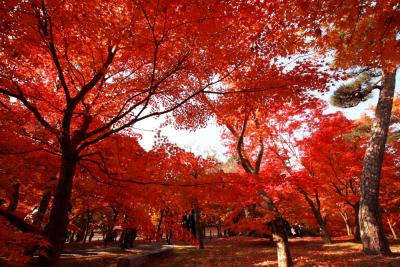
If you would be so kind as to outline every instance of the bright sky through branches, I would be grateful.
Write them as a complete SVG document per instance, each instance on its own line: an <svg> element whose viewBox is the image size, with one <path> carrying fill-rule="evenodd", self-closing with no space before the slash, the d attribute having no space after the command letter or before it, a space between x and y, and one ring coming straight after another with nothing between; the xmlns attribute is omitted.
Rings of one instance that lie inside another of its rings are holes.
<svg viewBox="0 0 400 267"><path fill-rule="evenodd" d="M208 155L215 156L218 160L227 161L227 149L223 144L223 140L221 139L222 127L216 124L215 120L210 120L207 127L192 132L185 130L177 130L170 126L160 128L160 125L164 122L164 118L162 117L158 119L148 119L135 124L135 131L141 134L142 138L139 143L147 150L150 150L154 142L156 131L160 129L162 135L167 137L170 142L174 143L188 151L190 151L197 155L201 155L205 157ZM378 91L375 90L372 96L368 101L362 102L355 107L349 108L338 108L329 104L329 107L326 111L326 113L333 113L340 110L348 119L356 119L365 112L370 112L372 107L377 104L378 96ZM400 71L398 71L396 78L396 95L400 90ZM321 98L328 102L333 92L333 87L330 92L325 95Z"/></svg>

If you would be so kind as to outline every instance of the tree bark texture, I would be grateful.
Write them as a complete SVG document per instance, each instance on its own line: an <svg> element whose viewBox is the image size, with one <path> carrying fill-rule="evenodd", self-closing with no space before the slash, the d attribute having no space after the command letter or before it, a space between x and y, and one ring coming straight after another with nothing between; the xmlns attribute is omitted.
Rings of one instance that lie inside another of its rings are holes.
<svg viewBox="0 0 400 267"><path fill-rule="evenodd" d="M33 224L37 226L41 224L46 213L51 199L51 191L45 191L42 196L37 212L35 215L33 222Z"/></svg>
<svg viewBox="0 0 400 267"><path fill-rule="evenodd" d="M320 233L325 243L332 243L331 237L327 228L326 221L326 217L323 217L321 213L321 206L319 196L317 190L315 193L315 197L316 203L315 205L313 201L308 194L303 188L299 187L298 188L299 192L303 195L306 201L309 205L314 216L320 228Z"/></svg>
<svg viewBox="0 0 400 267"><path fill-rule="evenodd" d="M46 226L44 232L51 245L49 248L47 257L43 256L40 257L40 262L41 266L57 266L58 260L62 251L67 231L69 220L70 200L72 191L73 179L76 169L77 161L78 159L75 153L69 149L64 149L62 156L62 159L60 173L60 178L58 182L52 208L51 210L49 222Z"/></svg>
<svg viewBox="0 0 400 267"><path fill-rule="evenodd" d="M359 208L360 204L361 203L357 202L356 203L353 207L355 213L355 217L354 236L354 241L358 241L357 242L361 241L360 230L359 212Z"/></svg>
<svg viewBox="0 0 400 267"><path fill-rule="evenodd" d="M371 131L371 135L365 155L362 174L361 192L359 216L361 240L363 245L363 253L370 255L382 255L386 256L391 255L389 244L385 235L381 218L381 214L379 202L379 195L381 171L391 114L395 85L395 71L383 71L383 83L375 113L375 119Z"/></svg>
<svg viewBox="0 0 400 267"><path fill-rule="evenodd" d="M289 247L289 244L282 217L279 217L272 221L272 229L273 239L276 244L277 250L278 266L281 267L292 267L293 265L292 259Z"/></svg>
<svg viewBox="0 0 400 267"><path fill-rule="evenodd" d="M348 237L349 236L353 235L349 221L349 219L347 213L345 211L339 210L339 212L345 224L347 232Z"/></svg>

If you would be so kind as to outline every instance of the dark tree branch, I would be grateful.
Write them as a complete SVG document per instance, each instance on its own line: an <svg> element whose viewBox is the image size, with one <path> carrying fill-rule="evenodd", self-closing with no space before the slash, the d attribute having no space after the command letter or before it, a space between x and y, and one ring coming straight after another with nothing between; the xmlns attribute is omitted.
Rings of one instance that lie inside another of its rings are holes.
<svg viewBox="0 0 400 267"><path fill-rule="evenodd" d="M26 222L21 218L14 214L14 213L6 211L7 210L0 209L0 216L2 216L14 226L21 231L27 233L42 234L42 230L41 230L30 224Z"/></svg>
<svg viewBox="0 0 400 267"><path fill-rule="evenodd" d="M37 148L39 149L34 149L22 151L5 151L0 150L0 155L14 155L25 154L37 152L42 151L53 155L60 156L60 154L49 150L47 149L41 148Z"/></svg>
<svg viewBox="0 0 400 267"><path fill-rule="evenodd" d="M107 52L107 57L101 68L100 68L89 82L82 86L82 88L76 95L76 96L71 99L72 106L75 107L79 102L83 100L86 94L103 78L105 74L107 69L111 64L116 54L117 50L118 50L116 46L109 46Z"/></svg>
<svg viewBox="0 0 400 267"><path fill-rule="evenodd" d="M254 174L258 174L251 164L249 160L246 157L243 152L243 149L244 137L247 125L248 120L248 116L246 113L245 115L242 128L240 134L238 138L237 147L237 151L241 164L247 173Z"/></svg>
<svg viewBox="0 0 400 267"><path fill-rule="evenodd" d="M216 81L210 82L205 85L201 88L171 107L166 109L162 111L155 112L139 117L136 116L131 120L126 123L107 132L103 134L92 140L82 143L78 148L78 152L82 151L83 149L100 141L113 134L121 131L131 126L135 123L148 118L162 115L170 112L184 105L190 100L194 98L204 91L207 88L224 80L232 74L243 62L243 60L239 63L222 77Z"/></svg>
<svg viewBox="0 0 400 267"><path fill-rule="evenodd" d="M13 93L5 89L0 87L0 93L18 99L28 110L32 112L35 117L40 124L49 131L54 134L58 134L58 131L51 126L44 118L37 108L30 103L19 88L19 94Z"/></svg>
<svg viewBox="0 0 400 267"><path fill-rule="evenodd" d="M47 41L47 46L50 52L53 62L56 67L58 74L59 79L65 95L67 103L70 99L70 94L63 71L61 64L58 57L54 42L53 35L53 28L51 19L49 15L44 1L42 1L41 13L39 10L35 10L35 15L38 19L39 31L44 36L44 40Z"/></svg>

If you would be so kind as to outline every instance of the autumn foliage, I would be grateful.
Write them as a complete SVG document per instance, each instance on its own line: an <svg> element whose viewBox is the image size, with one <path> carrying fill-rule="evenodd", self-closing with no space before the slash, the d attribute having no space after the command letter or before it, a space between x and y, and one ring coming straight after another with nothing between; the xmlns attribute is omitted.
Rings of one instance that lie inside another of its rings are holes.
<svg viewBox="0 0 400 267"><path fill-rule="evenodd" d="M218 1L210 0L106 1L13 0L0 2L0 264L56 266L66 243L91 242L94 236L101 236L105 246L117 241L127 249L135 239L192 243L202 248L205 227L214 227L220 235L251 235L269 237L276 243L278 266L293 266L293 261L288 240L295 226L303 229L306 235L321 236L326 243L331 243L334 236L352 235L355 241L362 241L364 253L390 255L385 233L397 239L400 199L397 167L400 159L398 125L400 103L397 98L391 111L396 72L399 62L399 4L395 1ZM140 146L141 135L134 127L136 123L157 117L166 125L193 131L206 126L213 119L222 130L221 140L228 150L226 163L211 157L201 157L172 143L158 131L152 149L146 150ZM343 84L333 98L349 101L341 106L355 106L376 89L381 90L375 117L364 114L357 120L348 119L342 112L328 113L328 104L320 99L339 83ZM367 232L367 218L372 218L378 234ZM367 206L375 208L376 217L364 212ZM377 241L370 246L364 242L369 235ZM371 188L366 181L373 181Z"/></svg>

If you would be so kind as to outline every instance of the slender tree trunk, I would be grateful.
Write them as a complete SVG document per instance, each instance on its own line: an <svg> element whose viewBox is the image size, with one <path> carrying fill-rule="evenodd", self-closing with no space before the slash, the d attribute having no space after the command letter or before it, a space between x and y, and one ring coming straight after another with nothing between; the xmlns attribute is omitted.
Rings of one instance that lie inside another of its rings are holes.
<svg viewBox="0 0 400 267"><path fill-rule="evenodd" d="M36 225L40 225L47 211L51 198L51 191L45 191L42 196L37 212L34 217L33 224Z"/></svg>
<svg viewBox="0 0 400 267"><path fill-rule="evenodd" d="M339 212L343 220L344 220L347 232L347 235L350 236L353 234L351 228L349 221L349 219L347 213L345 211L339 210Z"/></svg>
<svg viewBox="0 0 400 267"><path fill-rule="evenodd" d="M112 242L115 241L116 238L114 230L115 224L117 220L119 213L117 209L113 207L111 207L111 208L113 212L113 217L111 223L108 223L107 226L106 233L103 239L104 243L105 248L106 247L108 242Z"/></svg>
<svg viewBox="0 0 400 267"><path fill-rule="evenodd" d="M69 240L67 241L71 242L74 242L75 238L75 232L71 232L70 237L69 235Z"/></svg>
<svg viewBox="0 0 400 267"><path fill-rule="evenodd" d="M88 241L90 244L92 241L92 239L94 235L94 230L91 230L90 233Z"/></svg>
<svg viewBox="0 0 400 267"><path fill-rule="evenodd" d="M390 229L392 233L394 239L396 240L398 239L397 236L396 231L395 233L394 225L392 224L390 219L387 220L387 221Z"/></svg>
<svg viewBox="0 0 400 267"><path fill-rule="evenodd" d="M348 236L351 236L353 233L350 226L348 219L347 221L345 221L347 233Z"/></svg>
<svg viewBox="0 0 400 267"><path fill-rule="evenodd" d="M85 228L83 238L83 243L86 243L86 240L89 233L90 221L91 219L90 210L88 210L86 211L86 215Z"/></svg>
<svg viewBox="0 0 400 267"><path fill-rule="evenodd" d="M365 154L362 175L361 192L359 216L361 239L363 246L363 251L365 254L374 255L378 254L386 256L391 255L388 241L385 235L381 218L381 214L379 202L379 195L381 171L387 136L390 121L395 85L395 71L383 71L383 83L375 113L375 117L371 132L372 134Z"/></svg>
<svg viewBox="0 0 400 267"><path fill-rule="evenodd" d="M12 186L13 191L12 192L10 202L7 208L7 211L12 212L16 210L19 202L19 197L20 183L14 183Z"/></svg>
<svg viewBox="0 0 400 267"><path fill-rule="evenodd" d="M272 222L272 228L273 240L276 244L277 250L278 266L281 267L292 267L293 265L291 254L290 252L288 240L284 225L284 221L283 221L282 217L279 217L273 221Z"/></svg>
<svg viewBox="0 0 400 267"><path fill-rule="evenodd" d="M313 201L308 194L303 188L299 187L298 186L298 191L303 195L306 201L309 205L314 216L320 228L320 232L322 239L323 237L324 242L329 244L332 243L331 237L327 228L326 222L326 218L323 217L321 213L320 200L317 191L315 193L316 203L315 205Z"/></svg>
<svg viewBox="0 0 400 267"><path fill-rule="evenodd" d="M354 241L358 241L357 242L361 241L360 230L359 212L360 202L356 202L356 203L353 207L355 213L354 232Z"/></svg>
<svg viewBox="0 0 400 267"><path fill-rule="evenodd" d="M196 237L199 243L199 249L204 249L203 232L202 226L201 222L200 217L201 212L196 199L193 202L194 213L194 217L196 233Z"/></svg>
<svg viewBox="0 0 400 267"><path fill-rule="evenodd" d="M293 266L287 235L284 226L283 220L280 216L272 222L272 228L273 238L276 243L277 249L278 267L289 267ZM237 153L243 168L248 174L258 175L259 173L264 153L264 145L262 136L259 139L259 149L256 160L253 167L250 161L245 155L243 145L244 147L244 137L247 125L248 119L248 114L246 114L244 119L242 128L238 136L234 129L229 129L232 133L234 135L238 137L237 147ZM267 202L264 204L262 204L263 207L277 215L279 214L278 210L272 200L265 191L259 191L258 194ZM256 119L256 124L258 129L258 124Z"/></svg>
<svg viewBox="0 0 400 267"><path fill-rule="evenodd" d="M163 221L165 210L166 209L161 209L160 213L160 217L157 227L156 234L157 232L157 238L158 236L161 240L162 239L162 235L161 228Z"/></svg>
<svg viewBox="0 0 400 267"><path fill-rule="evenodd" d="M40 258L40 266L46 267L49 266L53 267L57 265L64 243L69 221L70 200L72 191L73 179L76 169L77 161L77 157L73 151L64 148L63 150L60 174L60 178L58 182L52 208L51 210L49 223L45 227L44 233L50 242L51 246L48 250L48 257L42 256Z"/></svg>

